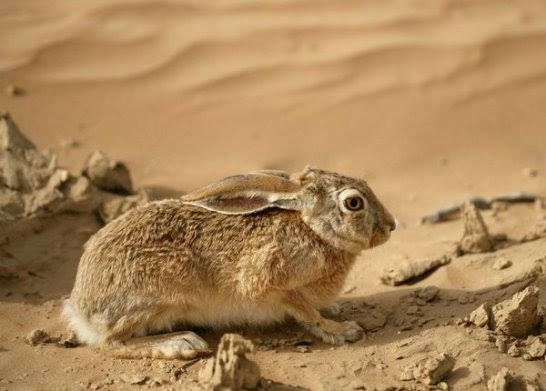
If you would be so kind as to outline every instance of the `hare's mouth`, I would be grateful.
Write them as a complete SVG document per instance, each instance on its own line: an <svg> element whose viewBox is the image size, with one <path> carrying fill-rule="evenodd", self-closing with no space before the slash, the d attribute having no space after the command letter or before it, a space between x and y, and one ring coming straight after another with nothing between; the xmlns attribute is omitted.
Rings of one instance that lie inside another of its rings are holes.
<svg viewBox="0 0 546 391"><path fill-rule="evenodd" d="M373 234L370 240L370 246L371 248L379 246L387 242L390 237L390 232L386 232L380 231Z"/></svg>

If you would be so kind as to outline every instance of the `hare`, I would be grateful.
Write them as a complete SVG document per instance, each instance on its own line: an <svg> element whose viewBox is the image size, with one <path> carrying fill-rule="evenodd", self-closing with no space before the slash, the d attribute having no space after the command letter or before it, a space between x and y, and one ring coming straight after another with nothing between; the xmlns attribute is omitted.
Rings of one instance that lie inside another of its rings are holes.
<svg viewBox="0 0 546 391"><path fill-rule="evenodd" d="M341 344L355 341L362 337L363 330L353 321L341 323L323 318L318 311L334 302L357 256L361 251L385 243L396 226L395 221L364 181L317 169L306 168L303 172L289 176L286 172L265 170L229 177L177 199L150 202L127 212L98 231L86 244L78 269L73 290L64 307L63 314L81 342L107 347L120 356L189 359L209 352L207 343L192 331L146 336L172 330L177 326L216 327L239 325L264 325L283 321L288 316L293 318L311 333L329 344Z"/></svg>

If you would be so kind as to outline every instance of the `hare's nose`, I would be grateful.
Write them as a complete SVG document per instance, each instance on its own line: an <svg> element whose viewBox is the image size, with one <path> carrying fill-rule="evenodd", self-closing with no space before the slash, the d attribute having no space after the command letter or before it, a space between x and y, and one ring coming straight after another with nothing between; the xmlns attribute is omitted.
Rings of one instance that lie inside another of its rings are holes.
<svg viewBox="0 0 546 391"><path fill-rule="evenodd" d="M395 230L398 226L398 220L395 218L393 218L388 220L387 225L389 229L391 232Z"/></svg>

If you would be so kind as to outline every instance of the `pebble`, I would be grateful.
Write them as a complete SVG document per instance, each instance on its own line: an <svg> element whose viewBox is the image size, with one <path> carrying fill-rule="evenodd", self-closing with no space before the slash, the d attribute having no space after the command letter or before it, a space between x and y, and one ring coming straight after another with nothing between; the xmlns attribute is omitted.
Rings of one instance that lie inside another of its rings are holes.
<svg viewBox="0 0 546 391"><path fill-rule="evenodd" d="M493 269L498 270L506 269L512 265L512 262L503 258L499 258L492 264Z"/></svg>
<svg viewBox="0 0 546 391"><path fill-rule="evenodd" d="M11 97L15 97L23 95L24 91L20 87L13 85L8 85L5 90L6 94Z"/></svg>
<svg viewBox="0 0 546 391"><path fill-rule="evenodd" d="M522 170L522 174L527 177L536 177L538 174L539 173L537 169L529 167L527 167Z"/></svg>
<svg viewBox="0 0 546 391"><path fill-rule="evenodd" d="M433 301L437 296L439 292L439 289L435 286L428 286L418 291L417 292L416 294L418 298L427 302Z"/></svg>
<svg viewBox="0 0 546 391"><path fill-rule="evenodd" d="M473 295L467 294L460 296L457 300L459 304L468 304L472 303L476 301L476 299Z"/></svg>
<svg viewBox="0 0 546 391"><path fill-rule="evenodd" d="M50 341L50 337L48 333L41 329L35 329L30 332L26 338L27 343L33 346L43 343L46 343Z"/></svg>
<svg viewBox="0 0 546 391"><path fill-rule="evenodd" d="M507 352L508 355L512 357L517 357L521 356L521 350L514 344L512 345L511 345Z"/></svg>
<svg viewBox="0 0 546 391"><path fill-rule="evenodd" d="M141 374L124 374L126 375L122 375L121 379L126 383L134 385L139 385L143 384L148 380L148 376Z"/></svg>

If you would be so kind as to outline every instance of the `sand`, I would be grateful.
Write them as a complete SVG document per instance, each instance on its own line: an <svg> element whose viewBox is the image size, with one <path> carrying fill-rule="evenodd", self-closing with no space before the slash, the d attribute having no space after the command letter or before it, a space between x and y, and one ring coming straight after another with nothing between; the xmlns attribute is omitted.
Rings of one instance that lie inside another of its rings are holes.
<svg viewBox="0 0 546 391"><path fill-rule="evenodd" d="M243 1L96 1L88 2L3 0L0 4L0 110L8 110L30 141L58 155L58 165L78 176L89 154L98 149L129 167L134 189L152 188L156 198L176 196L227 175L265 168L297 171L307 164L365 178L401 224L386 245L362 254L347 281L338 318L358 321L368 329L366 340L334 348L312 339L306 350L293 344L308 337L293 323L266 330L232 330L253 341L257 351L247 356L258 364L267 387L300 387L313 390L419 388L422 382L400 380L401 369L444 353L456 360L453 368L441 382L455 389L485 389L488 380L507 368L511 378L546 384L544 359L527 360L499 351L490 330L458 322L486 301L501 302L532 283L540 289L539 306L546 305L546 239L531 234L544 212L527 203L481 211L491 235L506 234L509 240L493 252L463 255L409 285L387 286L380 281L385 271L402 265L452 254L465 229L460 217L441 224L419 225L421 217L471 197L490 198L524 191L546 197L546 5L540 0L489 1L264 1L259 4ZM60 302L70 291L83 243L100 227L101 221L92 213L63 213L32 220L30 231L15 223L0 223L0 268L7 264L17 276L0 279L0 390L101 388L106 389L184 388L184 382L195 380L207 361L181 362L114 359L87 347L66 348L56 343L28 345L24 338L38 328L55 338L69 335L59 319ZM420 299L416 292L428 286L438 287L439 293L431 302ZM215 348L223 332L199 332Z"/></svg>

